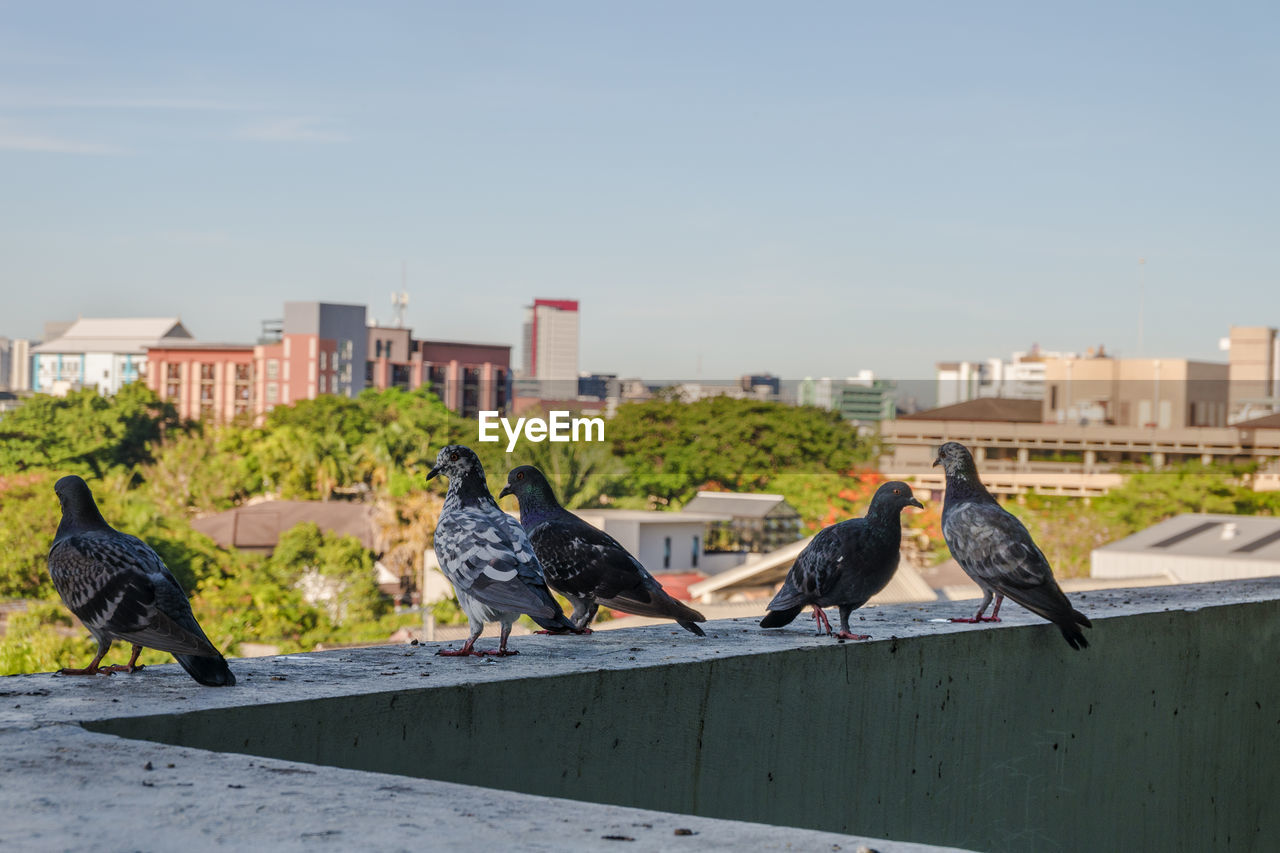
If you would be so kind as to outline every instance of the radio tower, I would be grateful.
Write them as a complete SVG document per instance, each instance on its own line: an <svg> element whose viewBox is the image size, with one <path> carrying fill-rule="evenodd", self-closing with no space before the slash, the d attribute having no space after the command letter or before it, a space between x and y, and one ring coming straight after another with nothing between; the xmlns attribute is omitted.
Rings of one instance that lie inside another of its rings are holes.
<svg viewBox="0 0 1280 853"><path fill-rule="evenodd" d="M402 260L402 288L400 292L392 292L391 299L393 311L392 320L392 325L397 328L403 328L405 319L405 314L409 301L409 297L406 286L406 264Z"/></svg>

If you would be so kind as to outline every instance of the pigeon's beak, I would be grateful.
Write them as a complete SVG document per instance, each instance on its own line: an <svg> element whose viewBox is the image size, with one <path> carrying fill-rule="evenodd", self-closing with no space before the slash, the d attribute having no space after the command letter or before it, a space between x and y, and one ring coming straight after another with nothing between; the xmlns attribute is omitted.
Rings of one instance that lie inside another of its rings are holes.
<svg viewBox="0 0 1280 853"><path fill-rule="evenodd" d="M908 501L908 505L913 506L922 510L924 509L923 504L917 499L913 497Z"/></svg>
<svg viewBox="0 0 1280 853"><path fill-rule="evenodd" d="M434 466L429 472L426 477L426 480L429 481L440 473L440 466Z"/></svg>
<svg viewBox="0 0 1280 853"><path fill-rule="evenodd" d="M501 498L513 494L509 485L507 485L500 491L498 497Z"/></svg>
<svg viewBox="0 0 1280 853"><path fill-rule="evenodd" d="M937 467L942 464L942 457L940 453L933 462L931 467Z"/></svg>

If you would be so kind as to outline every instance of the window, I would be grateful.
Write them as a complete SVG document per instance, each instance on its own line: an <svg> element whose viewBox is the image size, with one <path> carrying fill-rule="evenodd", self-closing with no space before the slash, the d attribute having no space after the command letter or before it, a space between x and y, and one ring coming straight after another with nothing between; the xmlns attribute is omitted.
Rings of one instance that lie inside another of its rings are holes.
<svg viewBox="0 0 1280 853"><path fill-rule="evenodd" d="M671 566L672 548L672 540L669 536L664 538L663 568L668 570Z"/></svg>
<svg viewBox="0 0 1280 853"><path fill-rule="evenodd" d="M694 535L692 538L692 543L691 564L693 568L697 568L699 559L700 547L700 536Z"/></svg>
<svg viewBox="0 0 1280 853"><path fill-rule="evenodd" d="M268 359L266 366L266 374L268 379L279 379L279 361L276 359Z"/></svg>
<svg viewBox="0 0 1280 853"><path fill-rule="evenodd" d="M320 351L319 356L319 367L321 371L326 370L327 364L327 351Z"/></svg>
<svg viewBox="0 0 1280 853"><path fill-rule="evenodd" d="M271 403L277 402L279 389L277 383L268 383L266 386L266 400Z"/></svg>
<svg viewBox="0 0 1280 853"><path fill-rule="evenodd" d="M327 374L322 373L319 377L319 393L323 394L327 393ZM322 361L323 359L323 352L322 354Z"/></svg>

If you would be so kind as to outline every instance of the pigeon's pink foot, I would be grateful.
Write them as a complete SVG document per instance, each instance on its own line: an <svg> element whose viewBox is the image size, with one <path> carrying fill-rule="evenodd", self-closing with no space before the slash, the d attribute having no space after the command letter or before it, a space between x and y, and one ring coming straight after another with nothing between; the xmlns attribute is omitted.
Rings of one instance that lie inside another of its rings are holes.
<svg viewBox="0 0 1280 853"><path fill-rule="evenodd" d="M511 656L519 654L518 650L501 648L500 649L486 650L482 650L475 654L483 656Z"/></svg>
<svg viewBox="0 0 1280 853"><path fill-rule="evenodd" d="M98 668L100 672L116 672L133 673L144 669L145 665L134 665L126 664L124 665L112 665Z"/></svg>
<svg viewBox="0 0 1280 853"><path fill-rule="evenodd" d="M974 621L981 622L999 622L1002 620L997 616L993 615L991 616L979 617Z"/></svg>
<svg viewBox="0 0 1280 853"><path fill-rule="evenodd" d="M113 670L109 668L89 667L80 669L70 668L63 668L57 671L60 675L72 675L74 676L103 674L110 675Z"/></svg>
<svg viewBox="0 0 1280 853"><path fill-rule="evenodd" d="M953 617L948 620L953 623L975 624L983 621L981 617Z"/></svg>
<svg viewBox="0 0 1280 853"><path fill-rule="evenodd" d="M870 638L870 635L862 634L856 634L842 630L834 635L835 639L852 640L865 640Z"/></svg>
<svg viewBox="0 0 1280 853"><path fill-rule="evenodd" d="M470 644L468 644L459 649L442 649L437 651L435 655L442 656L480 656L481 653L473 650Z"/></svg>
<svg viewBox="0 0 1280 853"><path fill-rule="evenodd" d="M541 629L534 632L533 633L540 635L562 636L571 634L575 632L564 630L557 630Z"/></svg>
<svg viewBox="0 0 1280 853"><path fill-rule="evenodd" d="M817 633L820 635L824 633L827 635L832 635L832 629L829 621L824 611L815 605L813 613L813 617L818 628Z"/></svg>

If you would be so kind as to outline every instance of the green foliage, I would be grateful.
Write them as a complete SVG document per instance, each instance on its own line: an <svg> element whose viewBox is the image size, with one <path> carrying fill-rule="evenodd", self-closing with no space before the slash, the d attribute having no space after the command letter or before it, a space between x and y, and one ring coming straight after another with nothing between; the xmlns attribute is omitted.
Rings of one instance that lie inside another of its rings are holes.
<svg viewBox="0 0 1280 853"><path fill-rule="evenodd" d="M112 397L103 397L91 388L73 392L64 397L36 395L19 408L0 417L0 473L45 468L59 471L62 475L74 473L90 477L100 477L113 470L132 467L151 460L151 447L169 432L189 428L178 419L174 405L163 401L142 383L130 383Z"/></svg>
<svg viewBox="0 0 1280 853"><path fill-rule="evenodd" d="M659 505L686 502L701 487L714 482L736 491L767 490L778 473L843 474L872 459L874 447L836 413L816 408L716 397L688 404L666 399L621 405L606 429L613 451L626 465L629 490L649 496Z"/></svg>
<svg viewBox="0 0 1280 853"><path fill-rule="evenodd" d="M333 606L328 610L335 625L380 619L389 609L389 604L376 586L372 557L356 538L321 531L314 523L307 522L296 526L282 535L276 548L266 564L267 575L283 588L295 588L307 582L323 595L332 595Z"/></svg>

